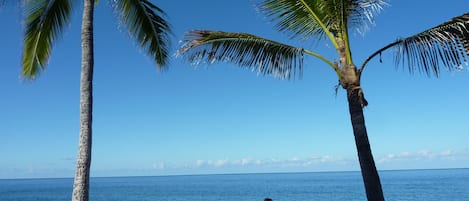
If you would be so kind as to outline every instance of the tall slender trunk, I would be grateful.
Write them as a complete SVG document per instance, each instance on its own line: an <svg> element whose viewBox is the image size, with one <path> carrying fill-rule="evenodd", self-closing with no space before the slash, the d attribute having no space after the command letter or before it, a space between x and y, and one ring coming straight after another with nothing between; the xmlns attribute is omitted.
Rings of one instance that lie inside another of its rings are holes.
<svg viewBox="0 0 469 201"><path fill-rule="evenodd" d="M84 5L82 21L82 45L82 65L80 85L80 124L79 145L73 191L72 197L72 201L89 201L89 191L91 158L92 136L92 85L94 60L93 45L93 24L94 0L85 0Z"/></svg>
<svg viewBox="0 0 469 201"><path fill-rule="evenodd" d="M384 197L382 189L380 180L371 151L370 144L368 139L362 107L364 99L360 86L356 87L352 87L347 89L347 93L349 105L349 110L351 118L359 160L362 175L365 186L366 193L368 201L384 201Z"/></svg>

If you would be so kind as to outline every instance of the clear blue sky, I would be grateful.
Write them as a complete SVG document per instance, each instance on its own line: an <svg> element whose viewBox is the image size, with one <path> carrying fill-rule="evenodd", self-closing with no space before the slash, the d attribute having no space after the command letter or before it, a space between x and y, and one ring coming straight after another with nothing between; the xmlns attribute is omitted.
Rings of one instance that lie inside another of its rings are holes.
<svg viewBox="0 0 469 201"><path fill-rule="evenodd" d="M313 171L359 170L359 166L344 91L340 90L336 97L333 90L338 81L332 70L315 58L306 58L303 78L289 81L259 76L248 70L227 64L192 66L173 56L168 70L162 73L157 71L154 63L140 51L125 30L121 28L108 2L104 0L96 7L95 18L94 136L93 147L92 176L155 175L223 173ZM0 10L1 43L0 92L0 178L57 177L73 177L79 132L79 98L81 5L77 6L71 25L54 47L47 70L36 80L22 82L20 78L20 63L22 43L22 28L21 13L13 3ZM370 105L364 110L368 132L378 169L447 168L469 168L469 92L469 71L467 66L460 72L443 73L440 78L429 78L419 74L411 75L401 68L395 69L390 51L382 56L383 63L372 61L364 73L362 86ZM324 42L297 42L276 31L266 17L256 11L252 1L205 0L195 1L179 0L165 1L153 1L165 10L174 29L173 54L184 32L191 29L207 29L250 33L325 53L331 59L336 52ZM394 0L376 19L376 24L363 36L354 32L351 39L354 61L358 65L373 51L397 39L426 29L469 11L469 0L430 1L424 0Z"/></svg>

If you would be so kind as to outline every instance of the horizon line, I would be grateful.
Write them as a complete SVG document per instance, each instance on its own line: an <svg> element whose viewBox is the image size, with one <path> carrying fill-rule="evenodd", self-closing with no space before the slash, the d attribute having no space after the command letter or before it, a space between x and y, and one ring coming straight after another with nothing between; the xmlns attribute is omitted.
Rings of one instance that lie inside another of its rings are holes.
<svg viewBox="0 0 469 201"><path fill-rule="evenodd" d="M262 172L252 172L240 173L242 172L236 173L211 173L189 174L178 174L156 175L137 175L131 176L133 175L125 176L90 176L90 178L123 178L146 177L178 177L201 176L206 176L229 175L244 175L267 174L300 174L323 173L337 173L356 172L360 173L360 170L322 170L324 171L319 170L319 171L294 171ZM437 170L462 170L466 169L469 170L469 167L449 167L447 168L418 168L388 169L382 169L377 171L380 172L403 171L414 171ZM29 178L25 177L20 177L16 178L0 178L0 180L30 180L53 179L74 179L74 177L40 177L36 178L32 177Z"/></svg>

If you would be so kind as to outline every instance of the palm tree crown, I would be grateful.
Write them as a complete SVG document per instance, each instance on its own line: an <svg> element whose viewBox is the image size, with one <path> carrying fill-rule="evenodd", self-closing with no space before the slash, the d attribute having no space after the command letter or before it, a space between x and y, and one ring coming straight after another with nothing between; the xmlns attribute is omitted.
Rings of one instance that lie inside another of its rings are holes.
<svg viewBox="0 0 469 201"><path fill-rule="evenodd" d="M211 64L218 61L230 62L255 69L261 74L267 74L282 78L290 78L294 71L302 72L302 57L306 54L316 57L323 61L335 71L340 78L343 68L354 63L349 42L349 29L366 30L369 24L374 24L374 18L388 3L383 0L357 0L353 1L341 0L265 0L257 5L261 11L275 22L275 29L290 35L292 39L309 40L329 40L337 51L340 62L336 63L318 53L303 47L299 48L269 40L264 38L244 33L228 33L219 31L199 30L188 31L183 40L182 46L177 53L191 62L196 64L205 61ZM391 47L395 48L396 65L401 63L409 67L410 72L416 69L426 73L434 72L438 74L440 64L450 70L460 67L464 62L467 55L468 37L468 13L447 22L412 36L400 39L375 52L360 66L359 71L361 73L369 60ZM246 62L245 58L277 58L270 62ZM290 63L287 65L276 65L281 63Z"/></svg>
<svg viewBox="0 0 469 201"><path fill-rule="evenodd" d="M24 49L22 59L23 67L22 74L26 79L35 79L39 73L46 68L52 47L58 38L62 36L65 28L70 22L72 9L77 2L73 0L26 0L24 5L25 27ZM137 42L142 49L153 59L159 68L165 68L168 63L170 42L171 28L169 24L166 20L167 16L164 11L147 0L112 0L110 2L119 15L121 22L126 25L130 34Z"/></svg>

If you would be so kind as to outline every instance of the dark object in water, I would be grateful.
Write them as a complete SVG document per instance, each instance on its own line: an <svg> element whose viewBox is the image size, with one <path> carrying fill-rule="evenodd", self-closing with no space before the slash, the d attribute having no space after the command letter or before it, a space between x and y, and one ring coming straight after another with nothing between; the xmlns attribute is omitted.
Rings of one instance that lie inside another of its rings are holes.
<svg viewBox="0 0 469 201"><path fill-rule="evenodd" d="M274 201L270 198L265 198L264 201Z"/></svg>

